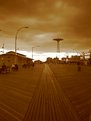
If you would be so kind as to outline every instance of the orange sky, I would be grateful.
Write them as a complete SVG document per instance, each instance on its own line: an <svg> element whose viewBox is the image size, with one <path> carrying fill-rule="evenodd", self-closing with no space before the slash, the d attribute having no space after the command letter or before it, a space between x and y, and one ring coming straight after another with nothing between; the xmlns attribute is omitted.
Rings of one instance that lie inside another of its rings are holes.
<svg viewBox="0 0 91 121"><path fill-rule="evenodd" d="M80 50L91 49L91 12L90 14L91 8L91 1L89 0L0 0L0 29L4 30L0 32L0 48L4 42L5 46L5 49L14 49L14 43L16 31L21 27L24 26L28 26L31 28L22 30L18 33L17 44L17 48L19 48L19 50L31 51L31 47L40 45L40 52L55 52L56 50L56 42L53 41L53 38L58 37L60 37L64 39L64 41L60 43L60 51L71 51L75 49L79 51Z"/></svg>

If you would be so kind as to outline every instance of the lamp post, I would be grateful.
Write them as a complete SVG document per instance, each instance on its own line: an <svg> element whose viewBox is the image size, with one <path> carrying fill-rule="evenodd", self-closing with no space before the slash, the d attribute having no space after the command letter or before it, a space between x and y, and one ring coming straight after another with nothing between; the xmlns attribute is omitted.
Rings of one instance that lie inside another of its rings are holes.
<svg viewBox="0 0 91 121"><path fill-rule="evenodd" d="M2 48L3 50L1 51L0 52L2 52L4 55L4 46L5 47L3 42ZM7 32L5 31L1 29L0 28L0 32Z"/></svg>
<svg viewBox="0 0 91 121"><path fill-rule="evenodd" d="M17 29L15 36L15 62L16 64L16 60L17 48L17 38L19 31L20 31L25 28L30 28L27 26L23 27L19 27L21 28Z"/></svg>
<svg viewBox="0 0 91 121"><path fill-rule="evenodd" d="M41 46L35 46L33 47L32 48L32 61L33 59L33 54L34 48L39 47Z"/></svg>
<svg viewBox="0 0 91 121"><path fill-rule="evenodd" d="M17 50L17 38L19 31L25 28L30 28L27 26L23 27L22 27L17 30L15 36L15 54Z"/></svg>
<svg viewBox="0 0 91 121"><path fill-rule="evenodd" d="M2 51L4 55L4 43L2 47L3 51Z"/></svg>

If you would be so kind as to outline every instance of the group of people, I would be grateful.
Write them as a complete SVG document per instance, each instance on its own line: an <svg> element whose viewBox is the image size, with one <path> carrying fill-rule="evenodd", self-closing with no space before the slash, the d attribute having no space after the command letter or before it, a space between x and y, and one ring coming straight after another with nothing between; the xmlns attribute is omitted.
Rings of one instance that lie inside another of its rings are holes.
<svg viewBox="0 0 91 121"><path fill-rule="evenodd" d="M16 64L12 64L11 70L12 69L14 71L18 71L18 65Z"/></svg>
<svg viewBox="0 0 91 121"><path fill-rule="evenodd" d="M14 71L18 71L18 65L16 64L12 64L11 66L7 66L5 65L7 64L3 63L0 69L0 73L6 73L10 71L10 70Z"/></svg>
<svg viewBox="0 0 91 121"><path fill-rule="evenodd" d="M0 73L5 74L3 73L8 73L10 71L10 67L5 65L5 63L3 63L0 69Z"/></svg>
<svg viewBox="0 0 91 121"><path fill-rule="evenodd" d="M6 73L7 71L7 66L3 63L2 67L0 69L0 73Z"/></svg>

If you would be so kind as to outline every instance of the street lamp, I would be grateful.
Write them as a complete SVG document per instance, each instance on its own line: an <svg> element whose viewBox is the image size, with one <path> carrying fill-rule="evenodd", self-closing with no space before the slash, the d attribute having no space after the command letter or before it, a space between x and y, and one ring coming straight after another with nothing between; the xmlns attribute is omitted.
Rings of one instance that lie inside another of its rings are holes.
<svg viewBox="0 0 91 121"><path fill-rule="evenodd" d="M17 30L15 36L15 54L17 50L17 36L20 30L24 29L25 28L30 28L27 26L23 27L22 27Z"/></svg>
<svg viewBox="0 0 91 121"><path fill-rule="evenodd" d="M39 47L41 46L35 46L33 47L32 48L32 61L33 59L33 52L34 48Z"/></svg>
<svg viewBox="0 0 91 121"><path fill-rule="evenodd" d="M3 51L2 51L4 55L4 43L2 47Z"/></svg>
<svg viewBox="0 0 91 121"><path fill-rule="evenodd" d="M15 36L15 62L16 64L16 60L17 48L17 38L19 31L25 28L30 28L27 26L23 27L19 27L21 28L17 29Z"/></svg>
<svg viewBox="0 0 91 121"><path fill-rule="evenodd" d="M5 47L3 42L2 48L3 50L1 51L0 52L2 52L4 55L4 46ZM5 31L1 29L0 28L0 32L7 32Z"/></svg>

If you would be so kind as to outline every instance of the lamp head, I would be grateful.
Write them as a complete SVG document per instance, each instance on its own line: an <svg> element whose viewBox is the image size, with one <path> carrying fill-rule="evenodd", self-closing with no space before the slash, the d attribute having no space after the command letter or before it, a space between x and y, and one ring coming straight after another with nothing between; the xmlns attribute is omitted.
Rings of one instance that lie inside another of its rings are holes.
<svg viewBox="0 0 91 121"><path fill-rule="evenodd" d="M30 28L27 26L25 27L23 28Z"/></svg>

